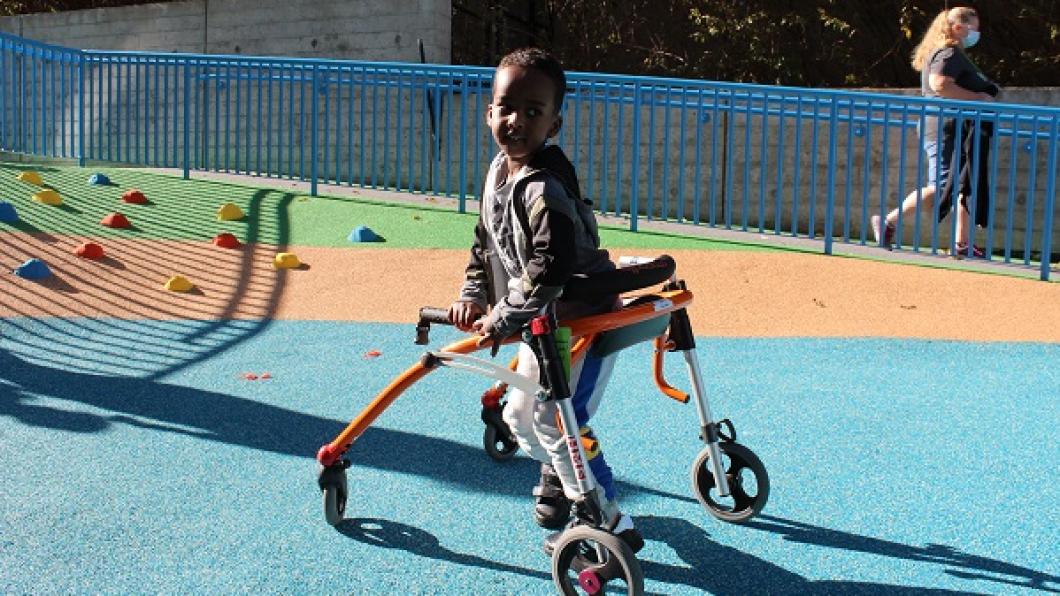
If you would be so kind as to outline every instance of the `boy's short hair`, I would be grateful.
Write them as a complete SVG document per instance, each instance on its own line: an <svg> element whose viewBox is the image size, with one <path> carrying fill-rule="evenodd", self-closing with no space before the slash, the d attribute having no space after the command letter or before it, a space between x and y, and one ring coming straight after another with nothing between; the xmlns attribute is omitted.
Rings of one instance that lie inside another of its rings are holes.
<svg viewBox="0 0 1060 596"><path fill-rule="evenodd" d="M554 99L555 109L558 114L561 110L566 90L566 78L561 63L551 54L545 50L534 47L527 47L512 51L503 57L497 67L499 69L511 66L517 66L537 69L547 76L552 82L554 86Z"/></svg>

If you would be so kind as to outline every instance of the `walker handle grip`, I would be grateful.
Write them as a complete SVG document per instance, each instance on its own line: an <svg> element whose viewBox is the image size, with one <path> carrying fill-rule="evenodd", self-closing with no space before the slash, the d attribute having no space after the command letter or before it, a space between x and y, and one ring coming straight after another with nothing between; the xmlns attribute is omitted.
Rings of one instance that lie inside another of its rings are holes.
<svg viewBox="0 0 1060 596"><path fill-rule="evenodd" d="M427 307L422 307L419 311L419 318L416 329L416 336L415 343L418 345L427 345L429 342L429 332L431 323L435 324L452 325L447 308Z"/></svg>

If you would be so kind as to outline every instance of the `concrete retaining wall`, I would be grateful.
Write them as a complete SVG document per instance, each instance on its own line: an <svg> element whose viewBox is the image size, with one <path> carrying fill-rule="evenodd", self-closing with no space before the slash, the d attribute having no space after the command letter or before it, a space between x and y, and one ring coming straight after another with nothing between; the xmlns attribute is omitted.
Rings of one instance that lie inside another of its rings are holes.
<svg viewBox="0 0 1060 596"><path fill-rule="evenodd" d="M450 0L193 0L191 1L25 15L0 18L0 30L38 41L72 48L220 54L262 55L380 61L419 61L418 39L422 39L428 61L447 64L450 59L451 4Z"/></svg>

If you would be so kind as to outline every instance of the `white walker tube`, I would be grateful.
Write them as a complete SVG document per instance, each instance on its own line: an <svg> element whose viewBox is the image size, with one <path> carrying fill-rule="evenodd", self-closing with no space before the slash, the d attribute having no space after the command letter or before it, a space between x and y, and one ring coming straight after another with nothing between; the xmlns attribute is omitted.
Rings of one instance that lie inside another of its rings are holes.
<svg viewBox="0 0 1060 596"><path fill-rule="evenodd" d="M700 420L702 430L714 424L711 415L702 383L702 378L695 348L682 351L689 373L692 386L692 392ZM709 459L719 496L726 497L730 496L730 491L721 458L721 451L716 440L711 441L708 437L703 437L710 452Z"/></svg>
<svg viewBox="0 0 1060 596"><path fill-rule="evenodd" d="M539 396L545 394L542 386L525 376L514 372L505 366L500 366L488 361L464 354L440 351L441 352L428 352L438 360L438 364L456 369L469 371L508 385L532 396Z"/></svg>
<svg viewBox="0 0 1060 596"><path fill-rule="evenodd" d="M556 401L558 411L564 434L564 439L567 443L572 464L574 469L578 492L582 495L592 499L595 487L595 480L588 467L588 461L580 439L580 431L573 405L570 398Z"/></svg>

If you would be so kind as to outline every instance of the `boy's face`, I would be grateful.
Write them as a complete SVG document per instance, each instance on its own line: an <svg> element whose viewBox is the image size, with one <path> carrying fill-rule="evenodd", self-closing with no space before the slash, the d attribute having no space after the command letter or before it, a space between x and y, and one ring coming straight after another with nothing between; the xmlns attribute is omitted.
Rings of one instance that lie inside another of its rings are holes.
<svg viewBox="0 0 1060 596"><path fill-rule="evenodd" d="M487 109L487 121L497 145L508 157L509 166L523 167L547 139L558 133L562 122L554 103L554 83L538 69L519 66L508 66L498 70L494 77L492 102Z"/></svg>

